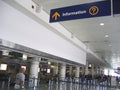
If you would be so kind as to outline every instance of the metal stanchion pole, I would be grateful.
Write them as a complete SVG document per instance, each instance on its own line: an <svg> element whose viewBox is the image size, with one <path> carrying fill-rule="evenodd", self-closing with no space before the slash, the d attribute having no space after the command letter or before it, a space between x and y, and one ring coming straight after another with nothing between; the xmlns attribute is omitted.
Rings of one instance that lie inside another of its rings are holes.
<svg viewBox="0 0 120 90"><path fill-rule="evenodd" d="M2 81L2 89L4 89L5 83L5 81Z"/></svg>
<svg viewBox="0 0 120 90"><path fill-rule="evenodd" d="M30 88L33 87L33 80L31 79L29 79L29 86Z"/></svg>
<svg viewBox="0 0 120 90"><path fill-rule="evenodd" d="M104 82L103 80L102 85L102 90L103 90L104 86L103 88Z"/></svg>
<svg viewBox="0 0 120 90"><path fill-rule="evenodd" d="M75 90L75 77L73 80L73 90Z"/></svg>
<svg viewBox="0 0 120 90"><path fill-rule="evenodd" d="M67 88L67 79L65 79L64 84L64 90L68 89Z"/></svg>
<svg viewBox="0 0 120 90"><path fill-rule="evenodd" d="M35 78L33 78L33 88L35 88Z"/></svg>
<svg viewBox="0 0 120 90"><path fill-rule="evenodd" d="M81 87L81 78L79 78L79 90Z"/></svg>
<svg viewBox="0 0 120 90"><path fill-rule="evenodd" d="M49 78L49 81L48 90L51 90L51 80Z"/></svg>
<svg viewBox="0 0 120 90"><path fill-rule="evenodd" d="M73 86L72 78L70 78L70 90L74 89L73 88L72 86Z"/></svg>
<svg viewBox="0 0 120 90"><path fill-rule="evenodd" d="M76 90L79 90L79 78L78 77L76 83L77 85L76 89L77 88Z"/></svg>
<svg viewBox="0 0 120 90"><path fill-rule="evenodd" d="M97 85L97 80L95 78L95 90Z"/></svg>
<svg viewBox="0 0 120 90"><path fill-rule="evenodd" d="M60 80L60 90L62 90L62 82Z"/></svg>
<svg viewBox="0 0 120 90"><path fill-rule="evenodd" d="M100 90L100 81L98 81L98 90Z"/></svg>
<svg viewBox="0 0 120 90"><path fill-rule="evenodd" d="M58 77L56 80L56 90L58 90Z"/></svg>
<svg viewBox="0 0 120 90"><path fill-rule="evenodd" d="M10 86L10 84L11 78L9 76L8 80L7 89L9 90Z"/></svg>
<svg viewBox="0 0 120 90"><path fill-rule="evenodd" d="M37 79L37 86L39 89L40 85L40 79Z"/></svg>

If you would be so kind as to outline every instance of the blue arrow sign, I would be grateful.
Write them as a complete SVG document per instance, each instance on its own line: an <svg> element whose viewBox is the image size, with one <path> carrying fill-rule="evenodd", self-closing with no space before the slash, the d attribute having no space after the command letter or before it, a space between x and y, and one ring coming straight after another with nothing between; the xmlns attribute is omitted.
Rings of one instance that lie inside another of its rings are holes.
<svg viewBox="0 0 120 90"><path fill-rule="evenodd" d="M56 22L70 20L78 19L89 18L104 16L108 16L111 15L111 1L109 0L105 0L107 1L102 1L91 3L77 5L73 6L65 7L54 9L53 8L50 12L50 22Z"/></svg>

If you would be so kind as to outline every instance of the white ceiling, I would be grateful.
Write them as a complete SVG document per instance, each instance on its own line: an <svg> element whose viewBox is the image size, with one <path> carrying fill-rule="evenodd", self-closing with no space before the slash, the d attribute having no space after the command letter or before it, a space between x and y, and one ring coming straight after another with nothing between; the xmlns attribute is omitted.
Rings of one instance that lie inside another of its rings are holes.
<svg viewBox="0 0 120 90"><path fill-rule="evenodd" d="M119 62L120 62L120 29L120 19L119 15L118 17L108 16L103 17L91 18L75 20L67 21L60 22L60 25L61 24L76 37L84 43L97 54L102 58L106 60L115 68L120 66ZM100 0L33 0L43 7L43 11L44 9L49 15L51 9L63 7L67 6L76 5L84 3L94 2L97 1L102 1ZM105 24L104 26L100 26L100 23L104 23ZM105 37L105 35L109 35L109 37Z"/></svg>

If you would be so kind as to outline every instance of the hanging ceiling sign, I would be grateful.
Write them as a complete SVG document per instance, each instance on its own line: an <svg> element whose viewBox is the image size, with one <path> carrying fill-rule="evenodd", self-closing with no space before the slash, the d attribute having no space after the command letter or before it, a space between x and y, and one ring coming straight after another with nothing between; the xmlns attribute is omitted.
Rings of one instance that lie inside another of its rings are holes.
<svg viewBox="0 0 120 90"><path fill-rule="evenodd" d="M53 8L50 12L50 22L56 22L69 20L80 19L89 18L93 18L103 16L107 16L111 15L111 0L104 0L106 1L102 1L91 3L83 4L72 6L60 8L54 9Z"/></svg>
<svg viewBox="0 0 120 90"><path fill-rule="evenodd" d="M113 0L113 14L120 14L120 0Z"/></svg>

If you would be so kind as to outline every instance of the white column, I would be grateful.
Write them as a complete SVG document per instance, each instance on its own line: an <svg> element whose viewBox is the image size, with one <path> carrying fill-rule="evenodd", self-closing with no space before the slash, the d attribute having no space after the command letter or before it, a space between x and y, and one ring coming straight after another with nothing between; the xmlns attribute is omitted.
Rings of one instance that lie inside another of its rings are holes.
<svg viewBox="0 0 120 90"><path fill-rule="evenodd" d="M76 67L76 72L75 77L79 77L80 69L80 67Z"/></svg>
<svg viewBox="0 0 120 90"><path fill-rule="evenodd" d="M61 64L61 66L60 70L61 68L60 73L60 78L63 82L60 82L60 90L66 90L66 83L64 81L66 76L66 64Z"/></svg>
<svg viewBox="0 0 120 90"><path fill-rule="evenodd" d="M69 69L69 75L72 76L72 66L70 66Z"/></svg>
<svg viewBox="0 0 120 90"><path fill-rule="evenodd" d="M93 63L91 69L92 69L91 73L92 71L92 77L93 77L95 72L94 71L94 66Z"/></svg>
<svg viewBox="0 0 120 90"><path fill-rule="evenodd" d="M66 74L66 64L61 64L60 77L62 80L65 80Z"/></svg>
<svg viewBox="0 0 120 90"><path fill-rule="evenodd" d="M58 65L56 65L55 67L54 65L53 71L53 75L58 75Z"/></svg>
<svg viewBox="0 0 120 90"><path fill-rule="evenodd" d="M55 70L55 74L58 75L58 65L57 63Z"/></svg>
<svg viewBox="0 0 120 90"><path fill-rule="evenodd" d="M79 82L79 78L80 68L78 65L76 68L75 78L76 76L75 81L75 82ZM78 90L79 90L79 84L75 84L75 89Z"/></svg>
<svg viewBox="0 0 120 90"><path fill-rule="evenodd" d="M36 56L32 62L31 60L30 73L30 80L33 80L30 82L34 84L34 86L37 86L37 82L38 74L39 62L39 58L37 57Z"/></svg>
<svg viewBox="0 0 120 90"><path fill-rule="evenodd" d="M88 61L86 61L86 66L85 71L85 75L88 75L89 71L88 70Z"/></svg>

